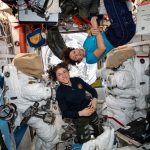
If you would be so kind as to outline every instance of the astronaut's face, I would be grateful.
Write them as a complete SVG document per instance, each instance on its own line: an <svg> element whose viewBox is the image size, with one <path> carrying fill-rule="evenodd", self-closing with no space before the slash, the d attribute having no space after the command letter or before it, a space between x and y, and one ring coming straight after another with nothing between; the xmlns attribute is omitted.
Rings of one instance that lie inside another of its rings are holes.
<svg viewBox="0 0 150 150"><path fill-rule="evenodd" d="M76 61L80 61L78 62L82 61L82 60L85 55L85 51L82 49L75 49L71 51L69 56L71 60Z"/></svg>
<svg viewBox="0 0 150 150"><path fill-rule="evenodd" d="M65 68L59 68L56 72L56 77L59 82L63 84L67 84L66 85L70 83L70 78L69 71Z"/></svg>

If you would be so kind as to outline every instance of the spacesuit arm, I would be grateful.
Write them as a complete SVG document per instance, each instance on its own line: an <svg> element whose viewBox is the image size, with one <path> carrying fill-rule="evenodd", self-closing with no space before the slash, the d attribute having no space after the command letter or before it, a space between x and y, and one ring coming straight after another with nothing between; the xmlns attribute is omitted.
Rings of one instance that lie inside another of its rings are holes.
<svg viewBox="0 0 150 150"><path fill-rule="evenodd" d="M50 87L46 87L42 84L44 83L35 83L31 84L28 84L22 87L21 89L22 97L29 100L30 101L41 101L41 100L49 98L51 95L51 91Z"/></svg>
<svg viewBox="0 0 150 150"><path fill-rule="evenodd" d="M108 87L116 87L120 89L131 88L129 87L134 87L134 80L135 82L134 78L130 72L125 70L126 71L118 71L113 74L109 75L108 75L107 79L107 83Z"/></svg>

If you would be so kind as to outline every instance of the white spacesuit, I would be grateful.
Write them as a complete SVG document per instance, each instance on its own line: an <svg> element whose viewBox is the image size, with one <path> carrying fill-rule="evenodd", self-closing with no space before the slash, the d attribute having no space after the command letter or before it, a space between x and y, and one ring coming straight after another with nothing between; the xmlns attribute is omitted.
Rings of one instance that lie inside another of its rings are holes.
<svg viewBox="0 0 150 150"><path fill-rule="evenodd" d="M39 102L40 106L46 104L46 103L45 99L50 97L51 95L51 90L49 87L45 87L43 83L39 83L38 80L31 76L29 76L17 70L15 66L12 64L10 64L4 67L4 74L6 87L8 87L5 97L10 103L14 103L17 106L18 116L16 120L16 125L19 125L23 117L22 118L22 113L24 113L26 109L33 105L35 102ZM31 117L27 123L27 124L35 129L37 135L36 150L51 150L59 140L56 127L53 125L43 122L43 119L35 117Z"/></svg>
<svg viewBox="0 0 150 150"><path fill-rule="evenodd" d="M129 59L123 63L116 71L104 69L102 71L103 73L101 74L106 76L102 78L105 78L107 86L106 92L107 90L106 102L104 106L104 108L103 115L107 115L108 117L112 117L116 119L121 123L124 125L131 121L132 117L134 113L135 103L135 98L139 96L140 92L135 86L136 85L135 82L136 79L135 74L134 63L133 59ZM120 126L121 125L114 121L116 120L108 119L108 122L116 129L118 129Z"/></svg>
<svg viewBox="0 0 150 150"><path fill-rule="evenodd" d="M139 117L144 117L146 113L142 113L143 111L146 107L145 95L149 94L148 93L149 87L149 83L148 76L145 75L145 71L148 66L149 62L147 58L148 57L141 57L133 56L129 58L127 56L130 56L128 55L127 54L125 59L124 59L122 54L122 58L125 60L122 64L122 60L119 58L121 61L116 61L117 63L113 65L113 52L110 54L111 58L112 59L105 62L111 62L111 66L114 66L112 67L117 66L115 69L110 67L109 69L105 68L104 67L101 71L101 77L105 80L106 86L106 91L107 95L106 97L106 101L103 107L104 108L103 113L103 115L107 115L108 117L107 121L116 129L120 128L123 125L125 125L130 122ZM114 54L118 52L114 50ZM117 60L116 54L114 56ZM109 59L109 55L108 58L106 59ZM118 63L121 62L121 64ZM108 65L107 63L106 66Z"/></svg>

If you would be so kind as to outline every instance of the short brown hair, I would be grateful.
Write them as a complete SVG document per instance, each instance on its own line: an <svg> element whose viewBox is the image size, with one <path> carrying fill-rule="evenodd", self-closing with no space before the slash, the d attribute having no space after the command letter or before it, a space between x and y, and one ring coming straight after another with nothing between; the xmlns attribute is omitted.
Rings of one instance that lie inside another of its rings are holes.
<svg viewBox="0 0 150 150"><path fill-rule="evenodd" d="M71 51L75 49L75 48L68 47L64 47L63 51L62 56L63 61L67 64L76 65L76 63L80 63L80 61L75 61L69 58L71 57L69 56Z"/></svg>
<svg viewBox="0 0 150 150"><path fill-rule="evenodd" d="M49 67L51 68L46 72L49 74L49 79L53 80L54 81L58 80L57 79L56 75L56 71L61 68L63 68L69 71L68 66L66 63L62 62L63 63L60 63L53 67Z"/></svg>

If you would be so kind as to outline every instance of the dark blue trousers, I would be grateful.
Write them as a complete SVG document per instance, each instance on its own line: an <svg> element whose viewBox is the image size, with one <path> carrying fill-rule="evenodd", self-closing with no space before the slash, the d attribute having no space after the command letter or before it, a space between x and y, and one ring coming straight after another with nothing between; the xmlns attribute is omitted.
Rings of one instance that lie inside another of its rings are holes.
<svg viewBox="0 0 150 150"><path fill-rule="evenodd" d="M104 0L105 7L107 11L111 24L108 28L108 29L105 33L107 38L114 47L115 47L126 44L126 43L130 41L134 35L136 30L136 27L132 17L132 13L129 11L125 1L121 0Z"/></svg>

